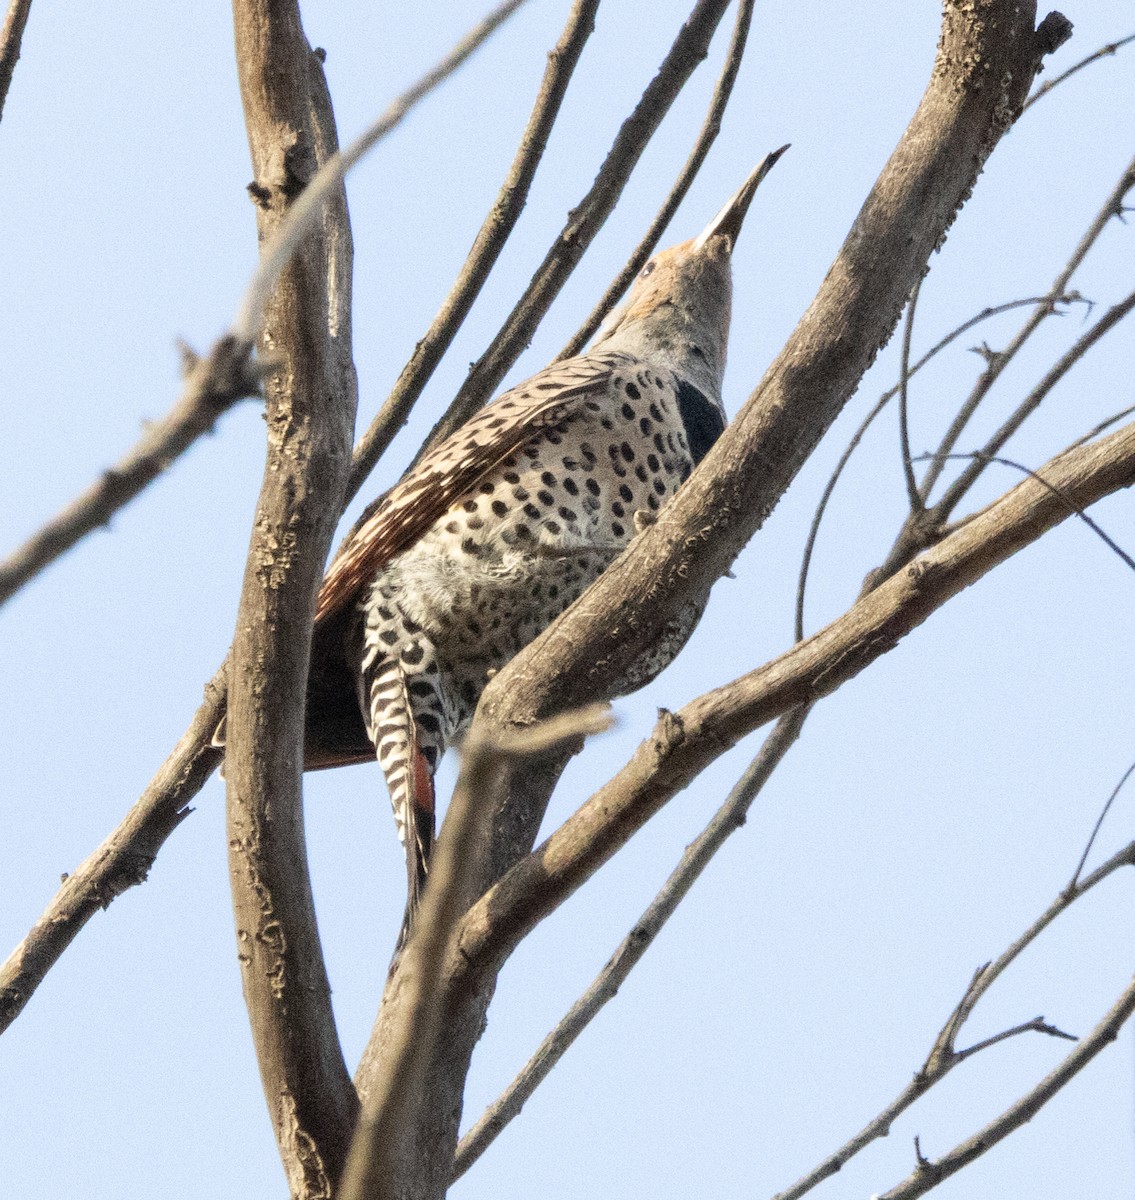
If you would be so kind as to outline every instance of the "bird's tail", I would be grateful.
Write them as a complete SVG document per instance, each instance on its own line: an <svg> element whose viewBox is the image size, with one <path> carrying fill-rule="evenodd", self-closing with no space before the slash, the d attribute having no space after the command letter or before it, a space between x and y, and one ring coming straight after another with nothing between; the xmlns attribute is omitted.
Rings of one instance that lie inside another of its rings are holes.
<svg viewBox="0 0 1135 1200"><path fill-rule="evenodd" d="M435 836L435 797L431 768L418 743L418 737L405 676L396 660L379 667L371 681L369 711L372 740L388 786L398 834L406 855L407 873L407 903L398 945L400 949L410 932L424 889Z"/></svg>

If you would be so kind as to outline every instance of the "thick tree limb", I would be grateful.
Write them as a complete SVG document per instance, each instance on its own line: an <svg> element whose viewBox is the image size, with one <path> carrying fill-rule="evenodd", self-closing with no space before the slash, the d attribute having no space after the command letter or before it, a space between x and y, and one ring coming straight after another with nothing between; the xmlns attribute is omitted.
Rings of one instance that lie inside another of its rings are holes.
<svg viewBox="0 0 1135 1200"><path fill-rule="evenodd" d="M1002 0L947 5L937 59L924 100L867 201L818 295L756 393L655 525L560 619L489 684L478 714L492 728L518 727L586 700L608 696L655 635L689 603L698 603L751 537L846 401L896 322L904 300L974 183L983 163L1022 104L1041 57L1052 46L1057 20L1033 30L1033 6ZM429 1179L414 1195L439 1196L447 1183L462 1085L499 958L527 920L511 889L504 917L486 937L489 897L476 906L465 925L478 972L454 964L450 1035L432 1075L432 1108L440 1118L420 1131L420 1160ZM531 847L559 767L554 763L528 771L507 796L484 798L499 816L483 883L487 886ZM361 1093L384 1070L385 1034L396 1016L397 971L357 1076ZM664 790L683 782L677 727L669 730L658 755L631 765ZM576 828L582 842L598 837L609 854L623 839L620 831ZM798 688L795 703L813 698L813 691Z"/></svg>
<svg viewBox="0 0 1135 1200"><path fill-rule="evenodd" d="M206 698L185 734L131 810L109 837L66 881L32 929L0 969L0 1034L19 1013L36 987L89 918L133 884L141 883L163 842L190 811L188 805L221 761L221 753L211 746L211 738L226 710L228 658L205 687ZM513 0L488 15L442 62L392 104L363 137L370 147L402 118L414 102L444 78L517 6ZM339 186L344 173L359 158L356 154L337 173L323 176L320 204L309 206L307 219L295 220L294 207L288 210L286 237L294 247L322 214L322 205ZM231 358L242 341L230 332L205 362L191 364L193 379L208 379ZM261 313L261 306L245 304L242 311ZM271 275L275 282L283 264L277 262ZM257 270L260 282L268 277Z"/></svg>
<svg viewBox="0 0 1135 1200"><path fill-rule="evenodd" d="M476 862L488 832L484 811L477 799L492 786L497 775L515 768L520 759L610 728L611 718L606 705L597 705L565 714L494 743L473 732L461 745L461 770L436 852L418 921L403 956L399 977L405 999L400 1007L400 1022L393 1039L396 1047L385 1076L376 1082L356 1131L340 1200L399 1200L400 1180L414 1177L413 1147L430 1066L439 1040L446 1035L443 978L453 936L461 916L476 897Z"/></svg>
<svg viewBox="0 0 1135 1200"><path fill-rule="evenodd" d="M264 1089L291 1192L296 1200L330 1196L343 1167L358 1103L339 1045L316 923L306 856L302 811L302 745L312 614L326 556L341 511L349 467L356 394L350 342L351 238L342 188L327 203L324 224L305 242L284 272L267 308L261 350L279 366L267 382L268 451L237 619L229 681L226 756L229 861L243 985ZM295 5L285 0L235 0L234 17L238 70L254 171L259 231L266 242L321 163L337 150L333 116L319 61L306 42Z"/></svg>
<svg viewBox="0 0 1135 1200"><path fill-rule="evenodd" d="M338 191L347 173L382 139L398 126L413 107L457 70L525 0L505 0L462 39L442 60L391 103L384 112L347 147L332 154L305 185L284 219L278 222L262 248L260 264L247 289L233 326L236 337L254 339L260 331L265 306L283 270L320 217L326 201Z"/></svg>
<svg viewBox="0 0 1135 1200"><path fill-rule="evenodd" d="M783 717L707 826L685 850L678 865L595 979L540 1045L525 1067L460 1140L455 1156L453 1179L465 1173L505 1128L586 1027L617 992L726 839L743 825L750 805L798 737L810 709L803 705Z"/></svg>
<svg viewBox="0 0 1135 1200"><path fill-rule="evenodd" d="M702 696L675 713L665 713L625 767L542 845L508 872L467 914L450 984L455 990L475 986L479 972L493 971L535 924L554 909L702 769L751 731L796 706L826 696L887 651L960 591L1076 512L1068 503L1082 507L1135 482L1135 425L1129 425L1099 442L1064 453L1037 472L1043 481L1027 479L859 601L843 616L768 664Z"/></svg>

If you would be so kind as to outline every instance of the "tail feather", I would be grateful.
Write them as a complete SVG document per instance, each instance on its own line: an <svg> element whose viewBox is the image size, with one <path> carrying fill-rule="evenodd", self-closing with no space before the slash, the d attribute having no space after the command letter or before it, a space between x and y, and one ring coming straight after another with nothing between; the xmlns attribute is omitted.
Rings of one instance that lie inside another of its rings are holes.
<svg viewBox="0 0 1135 1200"><path fill-rule="evenodd" d="M398 946L405 942L418 908L428 872L429 860L435 838L435 799L431 768L420 748L406 678L396 660L380 666L371 679L369 703L370 732L390 794L398 834L406 855L407 873L407 904Z"/></svg>
<svg viewBox="0 0 1135 1200"><path fill-rule="evenodd" d="M424 893L435 836L435 795L432 777L425 756L415 747L413 754L413 765L410 775L412 782L408 806L408 837L406 841L407 877L407 903L397 945L398 950L402 948L409 936Z"/></svg>

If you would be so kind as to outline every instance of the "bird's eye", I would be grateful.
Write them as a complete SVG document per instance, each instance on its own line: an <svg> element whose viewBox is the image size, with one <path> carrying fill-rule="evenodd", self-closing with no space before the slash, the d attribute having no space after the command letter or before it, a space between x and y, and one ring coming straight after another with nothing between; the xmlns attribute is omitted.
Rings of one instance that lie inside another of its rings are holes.
<svg viewBox="0 0 1135 1200"><path fill-rule="evenodd" d="M703 360L704 361L706 357L704 352L700 346L696 345L691 345L690 350L691 354Z"/></svg>
<svg viewBox="0 0 1135 1200"><path fill-rule="evenodd" d="M654 271L656 264L654 261L649 261L643 268L640 273L640 278L646 278Z"/></svg>

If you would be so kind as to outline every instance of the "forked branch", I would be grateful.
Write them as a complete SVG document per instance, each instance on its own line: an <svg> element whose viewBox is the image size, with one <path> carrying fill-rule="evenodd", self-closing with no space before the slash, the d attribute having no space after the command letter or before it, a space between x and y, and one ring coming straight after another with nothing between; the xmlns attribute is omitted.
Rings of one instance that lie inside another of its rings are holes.
<svg viewBox="0 0 1135 1200"><path fill-rule="evenodd" d="M105 841L68 877L31 930L0 968L0 1034L17 1016L44 977L91 916L131 886L142 882L165 840L191 810L188 806L219 764L222 754L211 745L212 736L227 708L228 657L205 687L205 697L187 730L124 819ZM293 222L290 233L282 235L296 245L295 231L310 228L322 217L322 207L341 187L341 176L330 172L321 176L319 204L308 204L298 218L289 210L284 220ZM409 109L408 101L423 96L422 80L391 105L378 124L386 131ZM249 348L230 335L220 343L228 356L246 355ZM470 34L442 64L458 65L474 34ZM447 74L439 66L425 76L437 82ZM210 358L194 366L193 372L207 373ZM257 293L264 290L265 273L254 286ZM279 259L272 268L274 280L279 275Z"/></svg>
<svg viewBox="0 0 1135 1200"><path fill-rule="evenodd" d="M1098 868L1073 891L1066 888L1040 916L994 961L978 968L963 996L937 1035L925 1062L906 1087L860 1131L789 1188L777 1194L772 1200L797 1200L840 1169L865 1147L888 1134L895 1120L964 1060L1009 1037L1032 1031L1065 1038L1070 1036L1048 1025L1040 1018L1023 1023L959 1051L956 1044L959 1033L978 1002L995 981L1048 926L1077 900L1123 866L1135 865L1135 843L1131 843Z"/></svg>
<svg viewBox="0 0 1135 1200"><path fill-rule="evenodd" d="M413 1175L413 1142L425 1094L428 1070L445 1029L444 981L445 967L459 919L476 896L476 862L488 834L486 809L478 804L481 796L494 787L497 776L513 769L527 756L547 753L566 742L575 742L611 727L611 715L606 706L598 705L568 713L495 742L472 730L461 745L461 768L431 871L420 914L400 964L399 979L403 993L398 1026L391 1036L396 1045L383 1076L373 1087L355 1134L340 1200L398 1200L397 1180Z"/></svg>
<svg viewBox="0 0 1135 1200"><path fill-rule="evenodd" d="M1032 7L1000 0L947 6L938 57L924 100L870 196L822 289L760 387L677 496L636 542L571 609L489 683L476 717L492 730L520 727L589 699L608 697L661 628L702 597L756 530L844 404L897 320L903 302L975 182L978 171L1021 106L1041 58L1068 24L1052 17L1034 29ZM434 1120L419 1130L418 1152L429 1180L422 1194L434 1193L449 1180L462 1085L498 964L543 912L618 847L648 815L699 769L695 761L734 741L728 716L720 738L701 736L716 719L700 709L666 721L632 763L532 859L527 859L475 905L462 924L461 955L450 959L448 1038L431 1072ZM554 762L514 783L511 794L484 799L500 817L483 887L525 854L532 843L558 770ZM779 692L775 704L737 714L736 736L841 682L884 647L828 661L812 678ZM358 1075L360 1092L381 1072L398 1006L396 971ZM599 806L614 790L629 801L601 815ZM929 573L907 615L919 612ZM707 726L683 725L686 714Z"/></svg>
<svg viewBox="0 0 1135 1200"><path fill-rule="evenodd" d="M1067 452L1043 467L1038 475L1021 483L858 602L846 614L768 664L691 702L676 713L664 713L653 733L624 768L538 849L506 874L468 914L463 924L461 961L452 963L456 989L472 986L477 973L494 970L524 935L618 849L641 825L709 763L751 731L792 708L830 693L887 651L957 593L1070 516L1104 496L1135 483L1135 425L1129 425L1099 442Z"/></svg>

